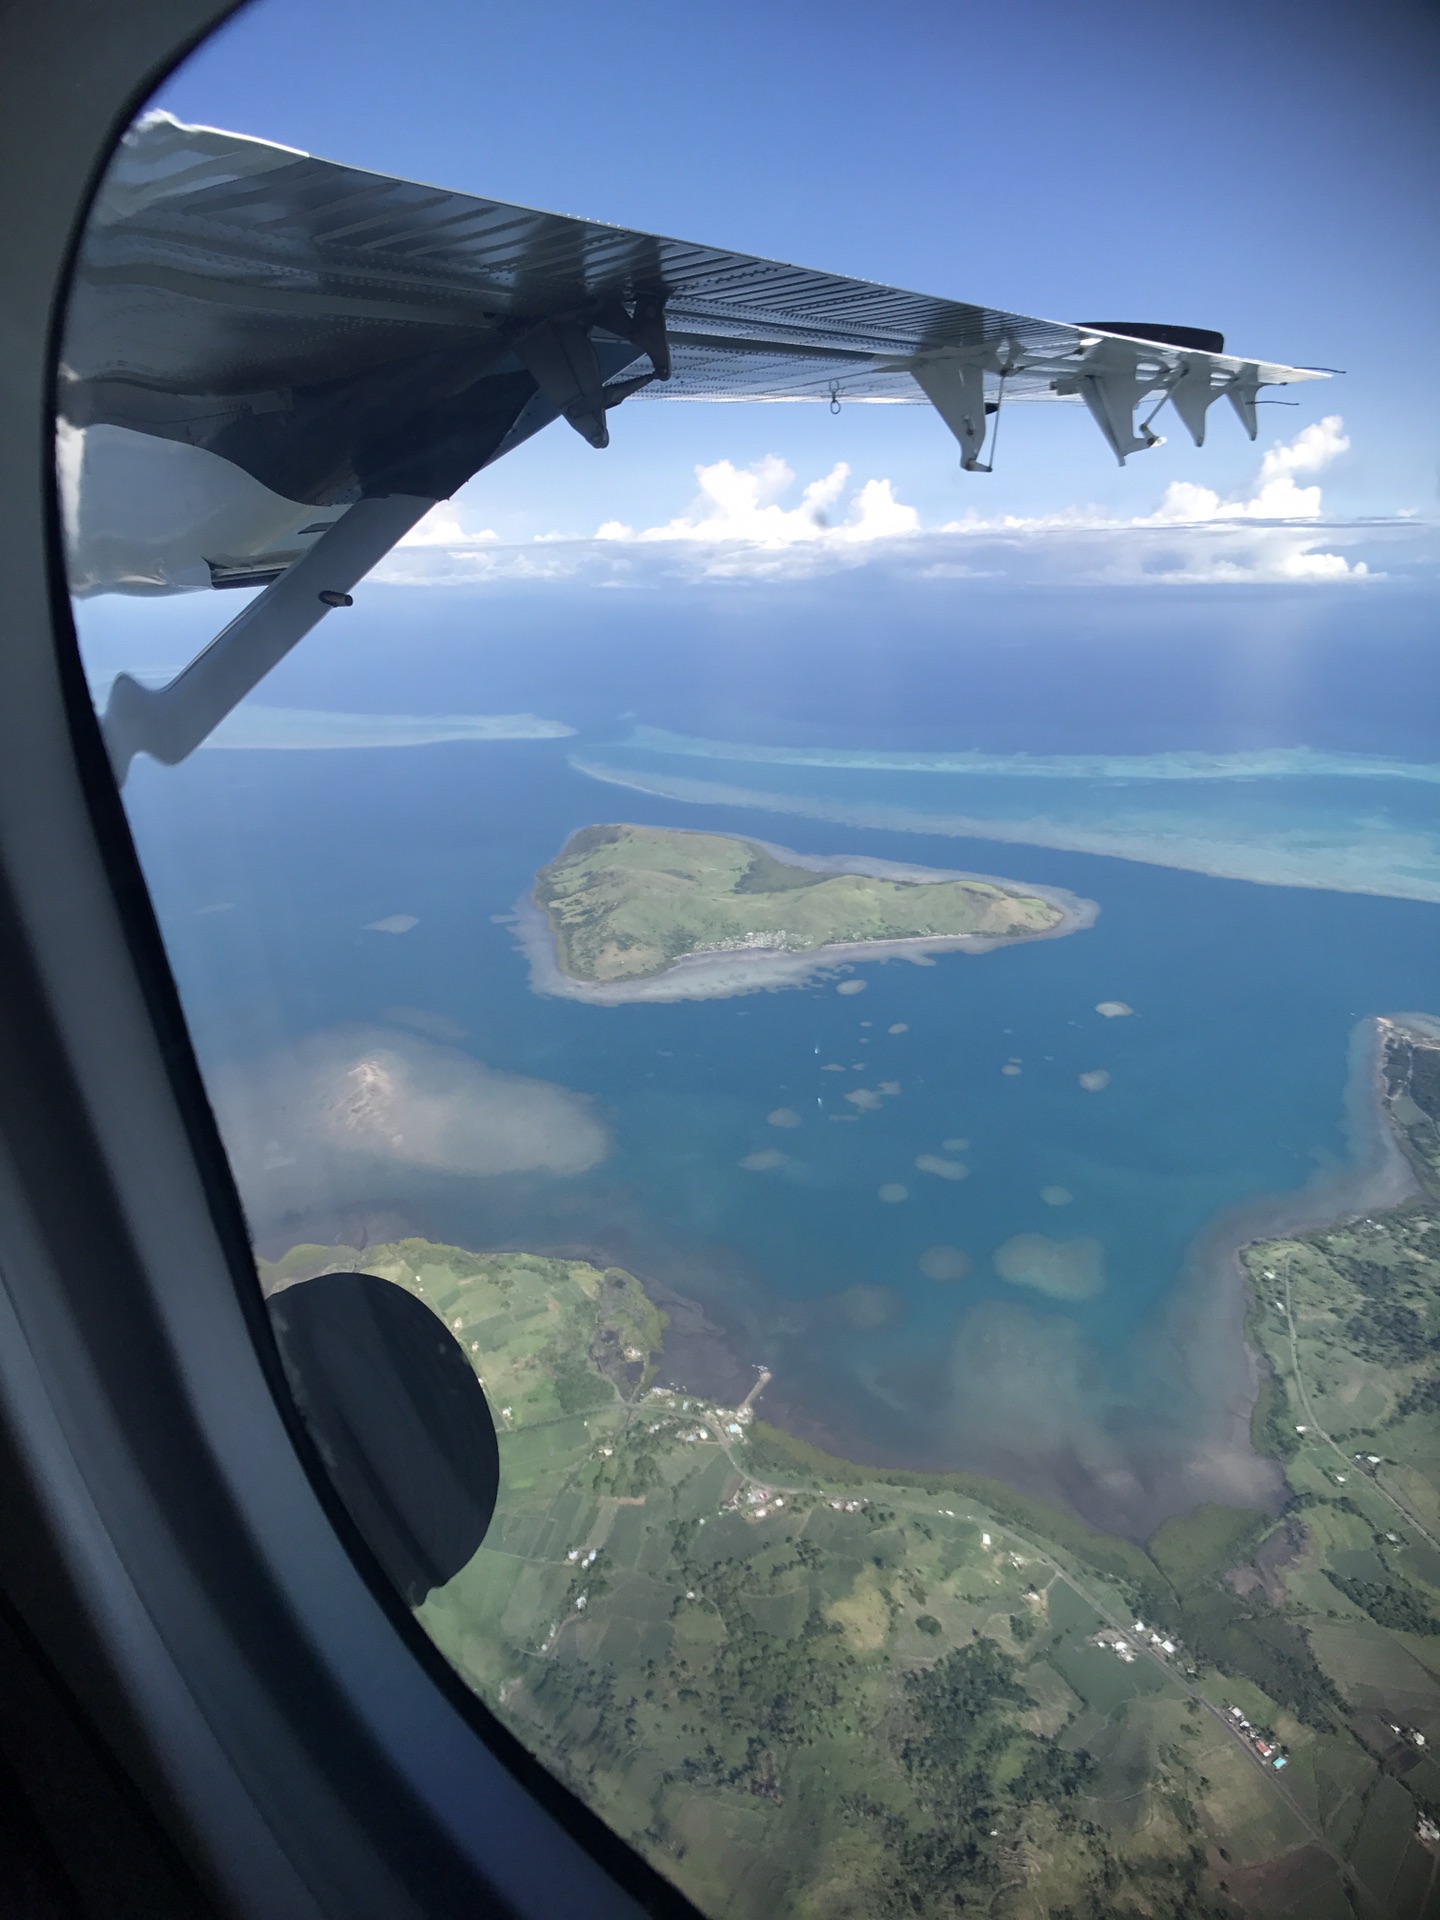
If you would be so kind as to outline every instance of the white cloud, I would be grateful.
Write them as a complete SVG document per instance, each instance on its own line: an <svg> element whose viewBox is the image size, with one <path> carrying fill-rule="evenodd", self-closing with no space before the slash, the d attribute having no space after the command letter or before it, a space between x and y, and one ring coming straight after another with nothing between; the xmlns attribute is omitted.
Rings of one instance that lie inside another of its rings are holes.
<svg viewBox="0 0 1440 1920"><path fill-rule="evenodd" d="M662 525L638 531L612 520L597 530L597 539L624 542L697 541L712 547L735 545L767 552L796 547L843 548L914 533L920 526L918 511L896 500L890 480L868 480L852 494L842 519L832 518L850 477L850 466L842 462L804 488L798 505L787 508L779 503L795 484L796 475L784 460L772 453L742 470L725 460L695 469L700 492L686 513Z"/></svg>
<svg viewBox="0 0 1440 1920"><path fill-rule="evenodd" d="M688 581L796 578L879 563L920 578L989 577L1111 584L1335 583L1373 577L1369 562L1341 551L1373 537L1376 524L1325 521L1318 475L1350 448L1341 417L1332 414L1265 450L1252 483L1229 498L1192 481L1172 481L1151 511L1125 518L1091 505L1034 516L970 514L928 529L885 477L855 483L845 462L800 488L793 469L775 453L742 468L727 459L695 468L697 492L685 511L650 527L608 520L589 538L550 533L523 545L502 545L491 530L467 532L453 506L438 506L380 569L379 578L439 584L507 580L579 580L617 587Z"/></svg>
<svg viewBox="0 0 1440 1920"><path fill-rule="evenodd" d="M461 1049L384 1027L359 1025L320 1030L244 1066L220 1067L210 1083L220 1123L251 1221L269 1223L318 1206L384 1204L422 1172L470 1181L512 1175L574 1176L595 1166L611 1151L611 1139L587 1096L553 1083L490 1067Z"/></svg>
<svg viewBox="0 0 1440 1920"><path fill-rule="evenodd" d="M496 542L497 536L491 528L471 532L465 529L453 501L443 501L434 506L398 544L403 548L426 547L465 547Z"/></svg>
<svg viewBox="0 0 1440 1920"><path fill-rule="evenodd" d="M1368 577L1368 563L1320 548L1321 487L1296 485L1295 475L1317 473L1350 448L1340 416L1330 415L1266 450L1251 488L1241 496L1226 498L1190 480L1170 482L1153 512L1121 519L1094 508L1078 508L1031 519L1008 516L990 520L973 513L941 530L973 539L984 535L1046 539L1054 547L1064 535L1112 535L1083 577L1180 584L1262 582L1335 581ZM1326 533L1344 536L1352 530L1329 526ZM1171 541L1143 536L1169 534Z"/></svg>
<svg viewBox="0 0 1440 1920"><path fill-rule="evenodd" d="M1225 501L1212 491L1189 482L1172 482L1155 513L1137 524L1199 524L1221 519L1316 520L1321 514L1321 490L1318 485L1298 488L1293 477L1298 473L1317 473L1350 448L1340 416L1331 415L1302 429L1291 442L1277 444L1264 453L1254 493L1247 499Z"/></svg>
<svg viewBox="0 0 1440 1920"><path fill-rule="evenodd" d="M772 453L743 469L726 460L695 468L699 492L685 512L660 525L639 529L611 520L600 526L590 541L554 534L540 536L524 547L500 547L492 530L466 533L452 507L443 503L426 516L376 573L390 581L469 582L486 579L540 579L598 575L619 582L638 571L626 556L630 549L668 549L671 564L684 574L761 576L827 570L837 564L854 564L876 546L921 532L918 511L896 499L889 479L871 479L847 492L851 469L843 462L803 488L797 505L782 504L798 478L784 460ZM654 559L646 557L644 572L654 574Z"/></svg>

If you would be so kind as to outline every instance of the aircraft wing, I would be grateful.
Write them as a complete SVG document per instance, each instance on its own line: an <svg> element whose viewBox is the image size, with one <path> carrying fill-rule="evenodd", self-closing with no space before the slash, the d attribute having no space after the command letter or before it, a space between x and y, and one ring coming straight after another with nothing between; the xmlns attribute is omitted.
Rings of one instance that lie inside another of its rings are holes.
<svg viewBox="0 0 1440 1920"><path fill-rule="evenodd" d="M1085 400L1120 459L1154 441L1133 425L1142 402L1169 397L1199 440L1210 402L1227 394L1253 436L1257 390L1318 375L1224 352L1221 336L1194 329L1060 323L442 190L313 158L288 148L151 115L129 132L98 196L77 271L63 355L60 412L74 429L106 425L214 453L285 501L332 510L366 494L402 492L440 499L557 415L603 446L609 410L623 398L933 403L956 434L966 466L979 467L988 408L1005 401Z"/></svg>
<svg viewBox="0 0 1440 1920"><path fill-rule="evenodd" d="M155 114L128 132L98 192L76 265L59 372L60 459L72 587L76 593L263 584L293 611L274 631L313 624L435 503L541 428L562 417L596 448L608 444L608 414L627 398L932 404L955 436L965 469L983 471L988 417L1010 400L1084 403L1119 460L1158 442L1148 418L1168 401L1199 444L1210 405L1225 395L1253 438L1259 389L1324 375L1226 352L1221 335L1183 326L1055 322L412 183Z"/></svg>

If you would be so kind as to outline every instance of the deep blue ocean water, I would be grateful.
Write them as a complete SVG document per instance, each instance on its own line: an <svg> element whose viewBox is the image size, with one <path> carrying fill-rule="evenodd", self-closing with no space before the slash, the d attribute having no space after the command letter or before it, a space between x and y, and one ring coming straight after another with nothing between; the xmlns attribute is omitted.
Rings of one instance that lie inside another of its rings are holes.
<svg viewBox="0 0 1440 1920"><path fill-rule="evenodd" d="M588 1175L446 1184L402 1179L375 1200L468 1243L583 1244L649 1268L740 1328L749 1358L776 1360L854 1441L936 1458L954 1442L939 1374L985 1301L1023 1308L1040 1344L1063 1328L1087 1397L1113 1428L1141 1398L1132 1373L1206 1224L1262 1195L1290 1192L1345 1160L1346 1047L1358 1020L1386 1010L1440 1007L1440 907L1410 900L1267 885L1049 848L870 828L753 807L699 806L602 784L569 765L639 723L730 740L885 749L1115 754L1295 746L1440 761L1440 718L1429 607L1395 597L1337 610L1335 597L1144 599L878 603L834 585L779 599L557 596L548 628L533 604L438 593L381 594L344 653L334 632L266 684L266 700L375 711L531 711L577 727L576 739L337 752L204 752L176 771L138 764L126 796L203 1059L237 1061L337 1023L383 1021L405 1007L449 1023L476 1057L592 1095L615 1150ZM864 966L865 992L841 997L833 982L713 1001L600 1008L534 995L504 916L575 827L607 818L740 832L816 853L856 853L1060 885L1101 905L1093 929L984 956ZM992 1250L1020 1232L1100 1241L1107 1285L1078 1306L1007 1285L991 1267ZM1231 835L1274 830L1242 785L1219 782L1210 801ZM789 789L866 797L876 774L787 769ZM919 1256L936 1243L963 1248L974 1266L959 1285L926 1279ZM837 1124L847 1086L900 1083L881 1109ZM913 1164L958 1137L970 1178L949 1183ZM1365 783L1324 783L1329 814L1383 805ZM1435 831L1440 785L1405 791L1406 824ZM399 938L361 930L393 913L418 918ZM761 1174L738 1163L769 1148L790 1159ZM119 625L97 638L122 658L136 631ZM1128 1002L1133 1018L1102 1019L1098 1001ZM766 1125L780 1106L802 1116L795 1129ZM1111 1083L1089 1093L1077 1077L1100 1068ZM909 1188L902 1205L877 1198L888 1181ZM1068 1189L1070 1205L1046 1205L1044 1187ZM1125 801L1097 782L1096 806Z"/></svg>

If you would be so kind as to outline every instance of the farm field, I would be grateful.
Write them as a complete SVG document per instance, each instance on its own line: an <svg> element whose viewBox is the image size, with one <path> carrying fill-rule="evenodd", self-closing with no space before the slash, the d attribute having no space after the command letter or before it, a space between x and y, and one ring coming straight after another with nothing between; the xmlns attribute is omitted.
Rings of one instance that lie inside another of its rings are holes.
<svg viewBox="0 0 1440 1920"><path fill-rule="evenodd" d="M425 1299L462 1345L484 1385L499 1431L502 1491L489 1536L470 1564L420 1609L420 1622L487 1707L581 1797L717 1920L846 1920L978 1912L1002 1920L1206 1920L1252 1915L1314 1920L1440 1920L1440 1170L1440 1050L1427 1027L1382 1027L1382 1095L1423 1190L1401 1209L1244 1250L1252 1286L1251 1337L1267 1369L1253 1433L1284 1467L1292 1496L1279 1518L1210 1505L1164 1524L1142 1549L990 1481L878 1471L828 1457L759 1418L765 1375L740 1407L722 1407L661 1385L665 1319L628 1272L522 1253L476 1254L415 1239L365 1249L302 1246L260 1272L268 1291L325 1270L362 1265Z"/></svg>
<svg viewBox="0 0 1440 1920"><path fill-rule="evenodd" d="M1386 1725L1440 1734L1434 1639L1385 1629L1339 1588L1327 1610L1305 1588L1339 1557L1357 1580L1390 1564L1344 1486L1303 1496L1279 1523L1213 1506L1162 1528L1145 1552L987 1482L874 1473L814 1452L740 1408L723 1408L657 1386L665 1322L628 1273L522 1254L480 1255L411 1240L365 1251L363 1265L426 1298L473 1358L500 1428L501 1500L485 1546L419 1613L424 1628L505 1726L709 1913L735 1920L860 1920L888 1914L1030 1916L1408 1916L1436 1912L1435 1848L1414 1838L1421 1808L1440 1804L1428 1751ZM263 1274L269 1286L360 1258L350 1249L303 1247Z"/></svg>
<svg viewBox="0 0 1440 1920"><path fill-rule="evenodd" d="M1349 1752L1332 1736L1317 1753L1317 1806L1356 1873L1389 1914L1436 1912L1436 1841L1420 1839L1440 1818L1440 1429L1440 1049L1432 1022L1401 1019L1381 1022L1380 1094L1396 1136L1414 1168L1420 1193L1407 1205L1290 1239L1257 1243L1245 1251L1253 1292L1250 1332L1269 1372L1254 1419L1257 1442L1281 1458L1294 1497L1284 1520L1228 1578L1232 1590L1263 1598L1271 1615L1299 1632L1314 1658L1337 1732L1349 1735Z"/></svg>

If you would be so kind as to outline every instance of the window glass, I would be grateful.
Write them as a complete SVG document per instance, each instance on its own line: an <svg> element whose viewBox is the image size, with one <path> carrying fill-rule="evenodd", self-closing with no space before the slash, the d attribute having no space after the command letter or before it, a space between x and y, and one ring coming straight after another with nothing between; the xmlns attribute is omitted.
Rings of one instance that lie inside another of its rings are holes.
<svg viewBox="0 0 1440 1920"><path fill-rule="evenodd" d="M430 1308L485 1389L500 1479L428 1557L391 1543L419 1621L492 1713L709 1915L776 1915L1421 1912L1440 1848L1440 1507L1434 1471L1440 1398L1440 781L1430 367L1395 358L1433 324L1433 124L1420 108L1435 23L1396 6L1386 32L1326 13L1299 50L1278 9L1229 14L1254 58L1196 62L1191 26L1129 6L1092 45L1046 0L1014 62L980 11L731 8L725 27L637 4L523 24L435 1L398 14L275 1L246 13L174 76L121 146L84 238L61 360L57 463L81 651L269 1297L345 1272L394 1283ZM686 302L656 231L877 279L878 292L749 264ZM981 303L1137 317L1064 328L981 309L973 322L905 304L889 285ZM1163 113L1130 98L1141 50L1168 81ZM619 222L619 238L523 209Z"/></svg>

